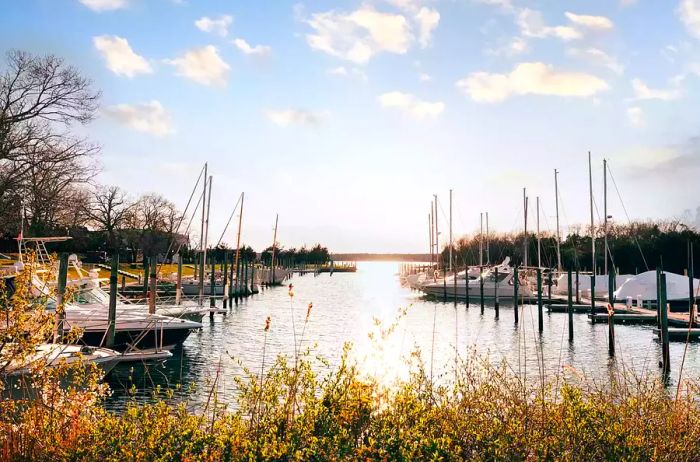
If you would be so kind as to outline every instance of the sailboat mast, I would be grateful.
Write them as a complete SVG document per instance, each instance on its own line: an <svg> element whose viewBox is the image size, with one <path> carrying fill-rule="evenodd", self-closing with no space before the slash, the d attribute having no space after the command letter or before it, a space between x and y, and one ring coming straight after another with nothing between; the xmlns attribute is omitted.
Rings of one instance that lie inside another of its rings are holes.
<svg viewBox="0 0 700 462"><path fill-rule="evenodd" d="M438 218L438 208L437 195L434 195L434 202L435 212L434 216L435 220L435 238L436 254L437 268L440 268L441 259L441 255L439 249L439 241Z"/></svg>
<svg viewBox="0 0 700 462"><path fill-rule="evenodd" d="M589 189L590 211L591 240L592 260L592 273L594 277L596 274L596 266L595 243L595 232L594 221L593 198L592 173L591 154L589 150L588 154L589 174Z"/></svg>
<svg viewBox="0 0 700 462"><path fill-rule="evenodd" d="M432 224L432 203L431 206L431 210L429 214L428 214L429 236L429 249L430 261L432 267L433 261L433 245Z"/></svg>
<svg viewBox="0 0 700 462"><path fill-rule="evenodd" d="M542 268L541 261L541 247L540 224L540 199L538 195L536 198L536 208L537 216L536 220L537 234L537 254L538 268Z"/></svg>
<svg viewBox="0 0 700 462"><path fill-rule="evenodd" d="M278 224L278 214L276 214L275 228L274 229L272 249L271 262L271 274L272 282L274 285L275 281L275 273L274 275L275 267L275 258L276 240Z"/></svg>
<svg viewBox="0 0 700 462"><path fill-rule="evenodd" d="M205 162L204 171L204 176L202 198L202 210L200 234L199 259L200 259L199 278L199 285L198 290L199 294L199 303L201 306L203 302L204 284L204 268L206 263L202 258L204 250L204 232L206 208L207 196L207 182L208 178L207 173L208 164Z"/></svg>
<svg viewBox="0 0 700 462"><path fill-rule="evenodd" d="M523 196L524 218L524 231L523 254L523 266L528 267L528 233L527 229L528 207L528 199L526 195L526 188L523 188Z"/></svg>
<svg viewBox="0 0 700 462"><path fill-rule="evenodd" d="M449 270L451 273L453 266L453 233L452 210L452 203L453 205L452 196L452 189L450 189L449 194L449 241L450 245L449 254Z"/></svg>
<svg viewBox="0 0 700 462"><path fill-rule="evenodd" d="M608 239L608 222L607 199L607 160L603 158L603 166L604 174L603 178L604 190L604 272L607 276L608 272L608 258L609 254Z"/></svg>
<svg viewBox="0 0 700 462"><path fill-rule="evenodd" d="M244 191L241 194L241 206L240 211L238 228L237 235L237 239L235 259L234 268L239 268L240 246L240 241L242 225L242 220L244 201ZM239 280L236 280L236 288L240 288ZM224 282L226 279L226 275L224 275Z"/></svg>
<svg viewBox="0 0 700 462"><path fill-rule="evenodd" d="M481 212L480 215L480 225L479 244L479 267L483 266L483 212Z"/></svg>
<svg viewBox="0 0 700 462"><path fill-rule="evenodd" d="M491 263L490 258L490 242L489 221L489 214L488 212L489 211L485 212L486 220L486 259L487 265Z"/></svg>
<svg viewBox="0 0 700 462"><path fill-rule="evenodd" d="M558 182L558 172L555 168L554 172L555 176L555 195L556 217L556 228L557 260L557 267L558 271L562 271L561 258L560 244L561 238L560 234L559 211L559 205Z"/></svg>

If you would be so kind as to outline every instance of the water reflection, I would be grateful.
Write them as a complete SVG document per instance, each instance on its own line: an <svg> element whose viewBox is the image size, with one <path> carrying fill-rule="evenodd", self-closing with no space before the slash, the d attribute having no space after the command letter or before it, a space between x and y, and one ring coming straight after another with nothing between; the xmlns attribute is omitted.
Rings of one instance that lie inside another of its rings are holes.
<svg viewBox="0 0 700 462"><path fill-rule="evenodd" d="M396 263L368 262L358 264L358 273L293 277L294 297L290 298L286 287L271 288L238 303L225 315L217 315L212 323L205 317L203 331L191 336L173 358L159 364L118 366L108 380L114 391L107 405L120 408L133 393L136 400L148 400L155 385L172 389L177 397L201 403L215 378L219 400L232 401L237 393L233 378L243 376L242 364L255 372L261 369L265 319L271 316L271 326L267 338L266 365L278 354L293 358L295 349L309 349L323 356L333 365L338 363L345 341L353 344L353 358L358 361L364 373L388 382L408 375L407 361L413 351L419 350L428 370L432 366L434 377L449 377L456 358L466 359L475 354L495 362L506 360L510 368L525 377L537 377L542 366L546 375L584 376L603 381L623 368L638 373L659 374L660 349L649 326L616 326L617 357L613 362L608 358L607 325L590 323L584 314L574 314L575 342L568 342L568 323L566 314L544 314L544 329L541 335L537 330L538 318L536 306L520 306L520 323L515 325L513 306L501 305L497 320L493 306L486 305L482 315L480 305L429 300L418 293L399 286ZM685 376L697 377L700 370L697 344L691 344L688 349L684 370ZM685 346L674 342L671 346L672 377L676 377ZM304 326L309 302L314 302L308 323ZM196 384L194 392L187 387Z"/></svg>

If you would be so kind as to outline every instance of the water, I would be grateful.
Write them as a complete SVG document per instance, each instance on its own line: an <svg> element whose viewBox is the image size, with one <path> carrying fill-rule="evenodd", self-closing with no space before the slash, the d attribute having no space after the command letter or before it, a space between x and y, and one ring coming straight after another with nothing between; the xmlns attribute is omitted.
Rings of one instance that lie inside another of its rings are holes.
<svg viewBox="0 0 700 462"><path fill-rule="evenodd" d="M298 276L292 278L294 297L290 297L286 286L267 289L242 301L225 316L216 315L212 322L205 316L203 330L192 334L173 358L158 364L120 364L110 375L108 381L114 392L108 402L109 408L120 409L129 399L148 400L156 386L172 389L178 398L186 398L195 404L205 401L215 379L219 399L232 403L236 395L234 377L243 375L242 365L257 373L261 367L264 341L268 366L279 353L294 358L295 344L327 358L331 365L338 363L345 342L353 343L352 358L357 361L363 372L388 383L407 376L406 358L418 348L429 370L432 363L434 377L445 379L454 363L456 352L462 360L475 354L493 361L506 360L514 371L536 377L539 364L544 364L546 374L583 375L603 382L621 366L638 374L659 374L660 348L650 326L615 325L617 357L612 361L608 355L607 324L591 324L584 314L574 314L575 339L572 345L568 341L566 314L544 312L544 330L541 336L537 331L537 307L532 305L522 308L519 326L514 325L513 306L502 305L497 320L493 306L487 305L482 315L480 305L429 300L420 293L400 287L397 275L398 264L390 262L360 262L357 272ZM686 354L684 377L700 377L700 344L690 344ZM684 343L671 343L671 376L676 381L685 347ZM395 325L391 334L382 339L379 330ZM266 336L263 328L268 315L271 319L270 329ZM307 308L311 301L314 305L304 329Z"/></svg>

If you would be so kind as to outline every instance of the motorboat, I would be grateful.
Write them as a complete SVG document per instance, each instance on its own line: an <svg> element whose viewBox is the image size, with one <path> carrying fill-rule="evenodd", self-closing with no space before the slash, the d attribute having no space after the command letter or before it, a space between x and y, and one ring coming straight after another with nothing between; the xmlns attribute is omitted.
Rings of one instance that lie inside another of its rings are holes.
<svg viewBox="0 0 700 462"><path fill-rule="evenodd" d="M640 300L643 302L651 302L656 303L657 299L657 271L647 271L632 277L619 286L614 295L617 300L625 300L630 297L634 300ZM668 302L674 305L683 305L688 306L690 285L688 276L673 273L664 271L666 278L666 298ZM700 280L693 278L693 298L697 299L699 295Z"/></svg>

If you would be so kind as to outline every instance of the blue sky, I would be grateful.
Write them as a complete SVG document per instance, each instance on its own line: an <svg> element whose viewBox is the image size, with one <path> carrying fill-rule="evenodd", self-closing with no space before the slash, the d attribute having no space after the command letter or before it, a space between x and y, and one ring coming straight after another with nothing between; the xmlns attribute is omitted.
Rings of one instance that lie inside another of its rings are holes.
<svg viewBox="0 0 700 462"><path fill-rule="evenodd" d="M698 206L700 155L697 151L700 55L700 0L581 0L555 1L495 0L391 0L290 2L281 0L267 2L171 0L28 0L3 2L0 24L0 50L18 49L60 55L91 78L103 93L100 117L81 131L102 145L100 182L119 185L134 195L155 190L183 207L204 160L214 175L211 236L218 237L241 190L246 192L243 240L260 249L271 242L275 214L280 213L279 241L287 247L323 242L336 251L424 251L427 246L427 215L432 194L438 194L446 214L449 188L454 189L454 234L476 231L481 211L489 211L493 230L509 232L522 228L521 191L526 186L532 202L541 195L543 230L554 226L553 168L560 170L563 227L588 220L587 151L593 152L595 201L602 202L602 159L606 156L631 218L672 218ZM613 189L609 207L615 221L627 221L619 199Z"/></svg>

